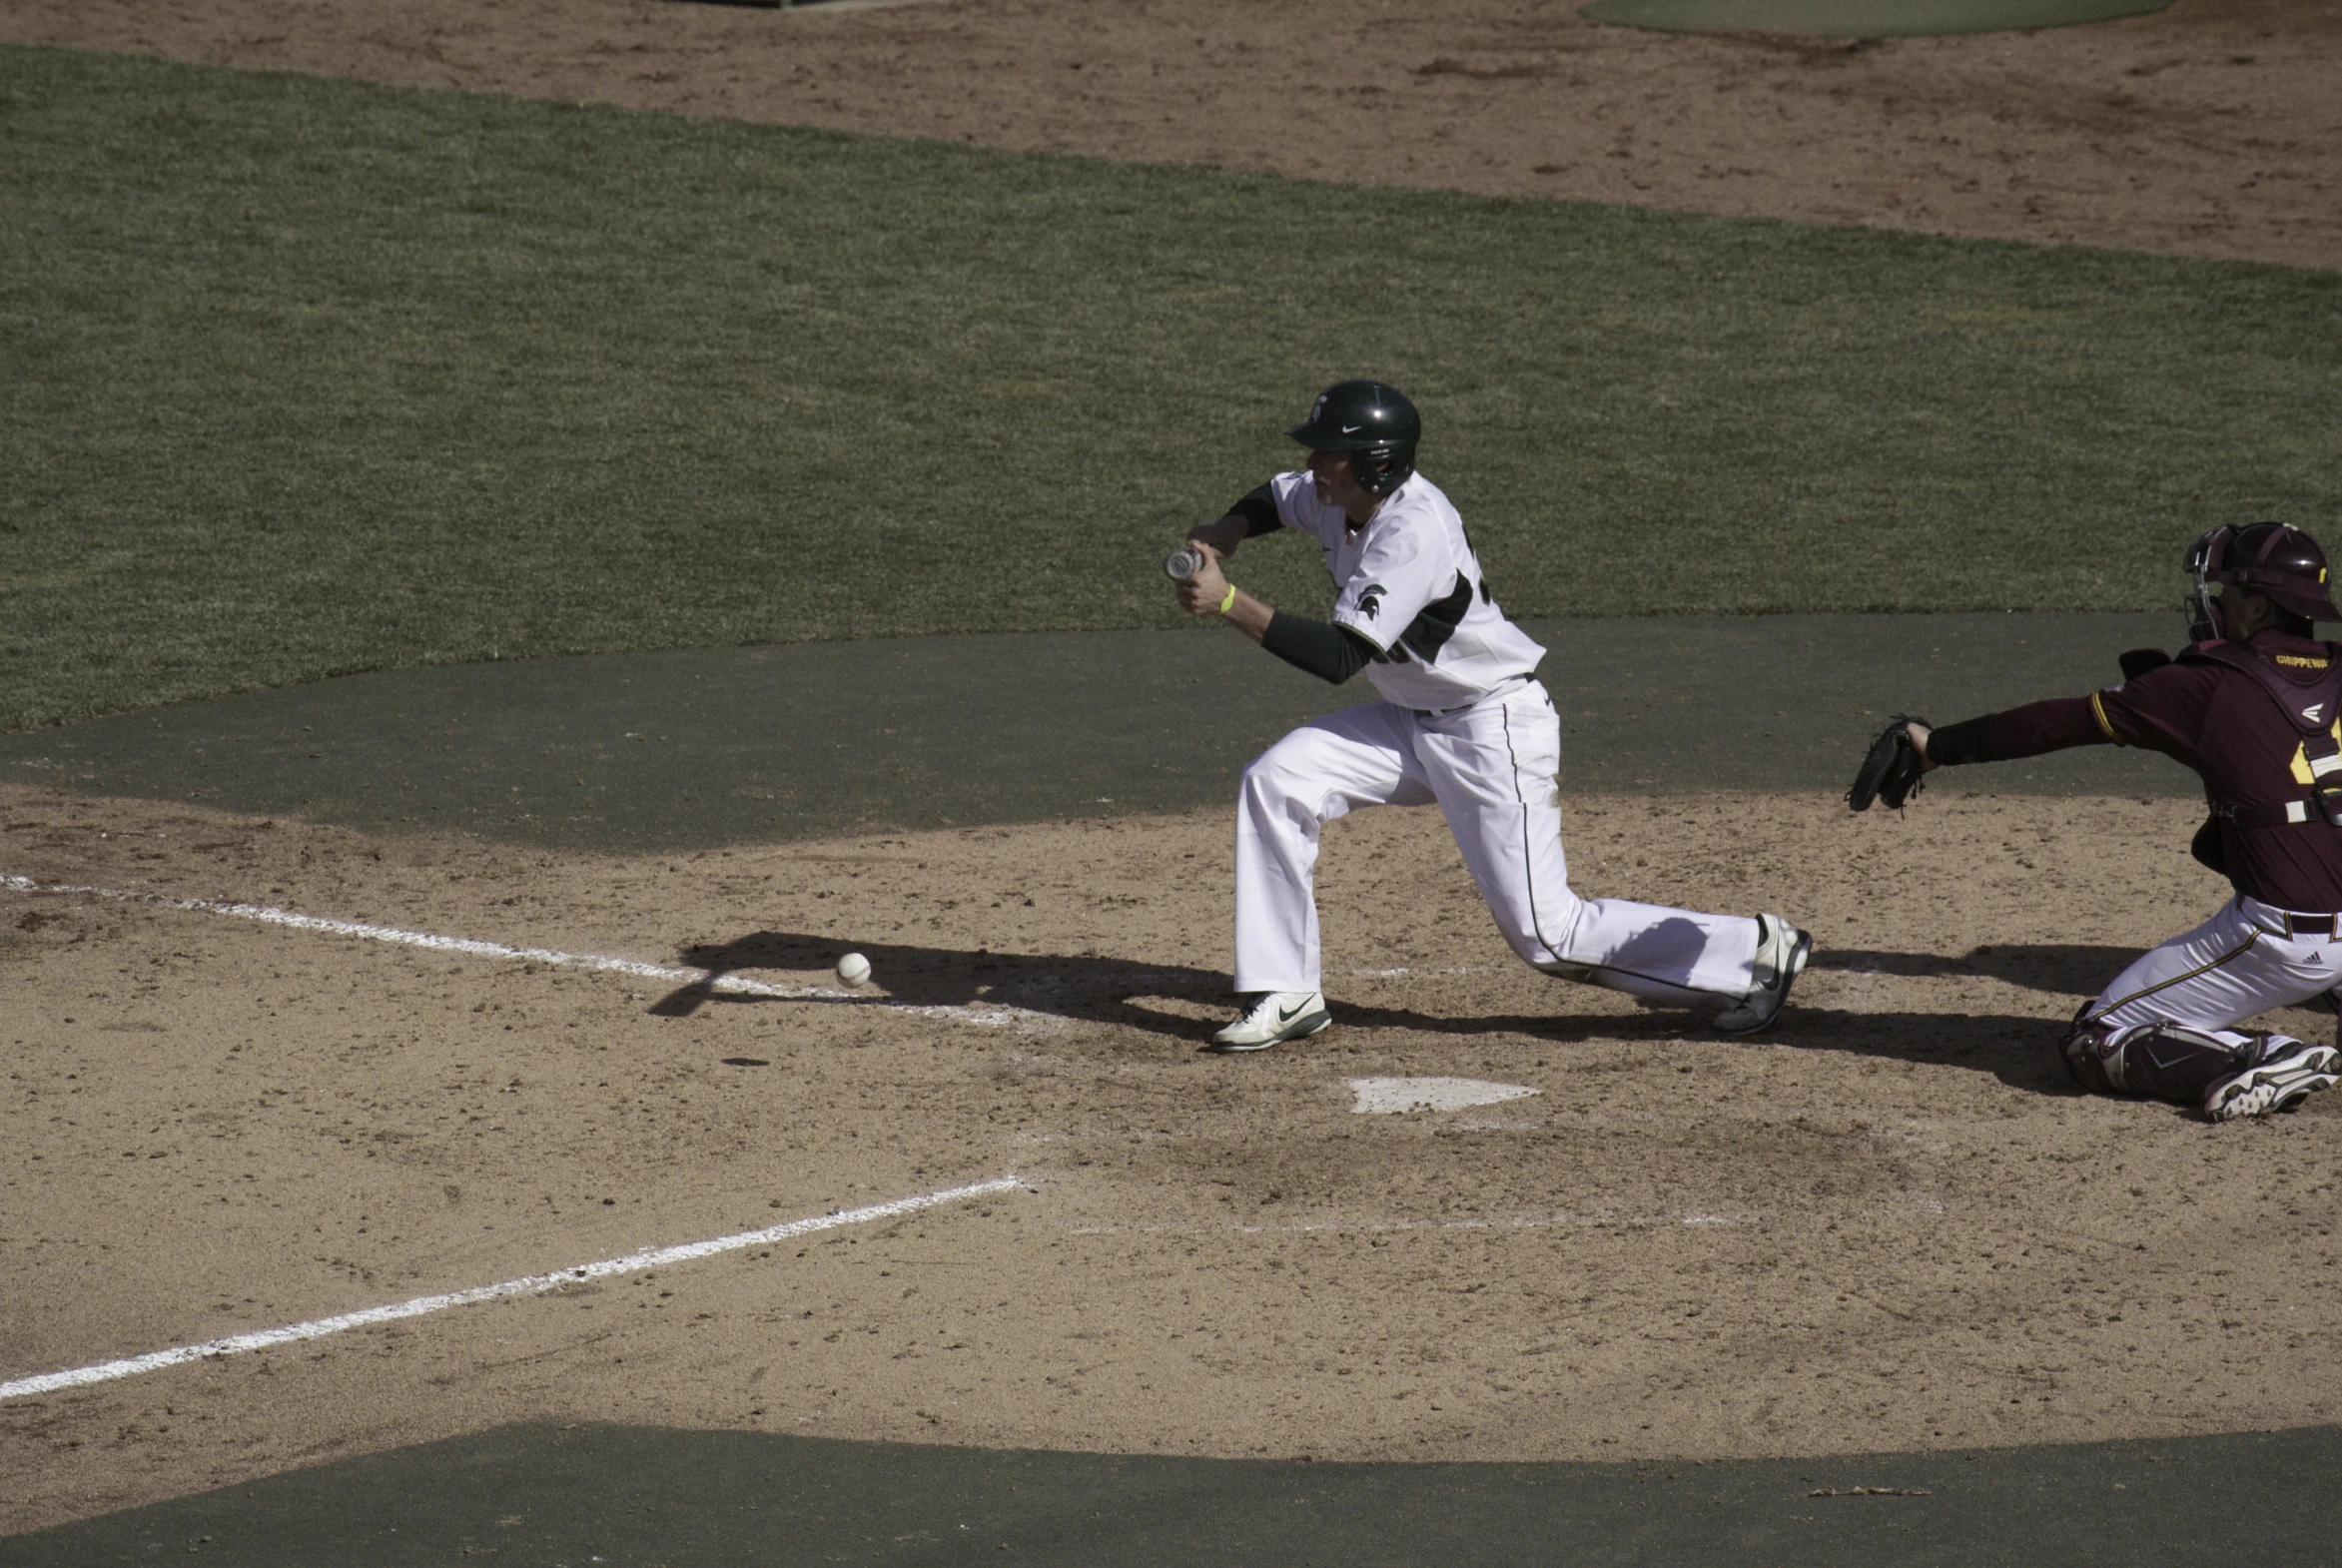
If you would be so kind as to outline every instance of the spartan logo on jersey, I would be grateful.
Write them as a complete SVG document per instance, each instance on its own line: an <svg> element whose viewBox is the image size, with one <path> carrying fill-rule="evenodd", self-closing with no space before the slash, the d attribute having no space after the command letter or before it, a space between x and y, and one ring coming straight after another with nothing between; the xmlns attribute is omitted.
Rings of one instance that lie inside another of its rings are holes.
<svg viewBox="0 0 2342 1568"><path fill-rule="evenodd" d="M1367 586L1361 591L1359 601L1359 612L1370 620L1378 618L1379 603L1386 590L1381 584L1375 583Z"/></svg>

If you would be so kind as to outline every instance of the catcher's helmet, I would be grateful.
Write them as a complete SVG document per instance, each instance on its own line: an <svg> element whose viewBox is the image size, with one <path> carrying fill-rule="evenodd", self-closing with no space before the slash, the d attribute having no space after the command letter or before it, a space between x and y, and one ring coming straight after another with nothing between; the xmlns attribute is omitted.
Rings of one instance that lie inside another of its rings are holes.
<svg viewBox="0 0 2342 1568"><path fill-rule="evenodd" d="M2239 527L2228 524L2205 532L2190 546L2185 563L2192 581L2188 601L2191 640L2203 641L2224 635L2212 583L2258 591L2286 611L2312 621L2342 621L2329 593L2327 555L2306 532L2286 524L2263 522Z"/></svg>
<svg viewBox="0 0 2342 1568"><path fill-rule="evenodd" d="M1337 383L1318 395L1307 420L1287 431L1292 438L1316 451L1349 451L1351 472L1368 493L1378 498L1388 494L1412 474L1421 425L1415 406L1395 389L1374 381L1356 380Z"/></svg>

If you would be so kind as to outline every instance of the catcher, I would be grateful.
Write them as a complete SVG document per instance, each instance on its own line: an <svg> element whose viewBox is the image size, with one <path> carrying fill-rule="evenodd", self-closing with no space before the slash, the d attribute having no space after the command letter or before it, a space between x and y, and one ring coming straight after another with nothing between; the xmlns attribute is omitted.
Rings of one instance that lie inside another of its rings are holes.
<svg viewBox="0 0 2342 1568"><path fill-rule="evenodd" d="M2188 550L2190 645L2174 658L2152 649L2122 654L2123 681L2084 697L2052 699L1939 728L1901 716L1880 736L1847 798L1859 812L1875 798L1900 807L1934 768L2023 758L2074 746L2115 743L2163 752L2200 775L2211 813L2191 846L2196 858L2228 878L2237 895L2206 922L2141 956L2078 1013L2062 1044L2066 1065L2084 1089L2196 1105L2214 1122L2286 1111L2337 1082L2342 1050L2234 1027L2274 1007L2309 1004L2333 1009L2342 978L2342 644L2313 640L2313 622L2342 620L2328 592L2326 554L2303 530L2259 523L2211 529Z"/></svg>

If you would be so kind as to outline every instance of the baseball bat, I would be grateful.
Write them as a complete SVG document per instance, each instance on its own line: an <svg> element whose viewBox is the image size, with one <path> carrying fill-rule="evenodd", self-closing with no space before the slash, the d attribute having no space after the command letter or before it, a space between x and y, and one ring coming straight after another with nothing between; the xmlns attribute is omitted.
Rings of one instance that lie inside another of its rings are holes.
<svg viewBox="0 0 2342 1568"><path fill-rule="evenodd" d="M1186 545L1173 550L1165 558L1164 569L1167 575L1175 581L1187 581L1198 573L1205 562L1205 557L1200 550L1190 545Z"/></svg>

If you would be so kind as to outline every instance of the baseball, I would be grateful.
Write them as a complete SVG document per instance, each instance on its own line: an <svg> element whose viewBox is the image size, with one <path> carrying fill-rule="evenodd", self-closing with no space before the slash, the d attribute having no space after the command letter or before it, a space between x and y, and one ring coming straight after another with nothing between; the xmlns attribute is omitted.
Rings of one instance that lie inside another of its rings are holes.
<svg viewBox="0 0 2342 1568"><path fill-rule="evenodd" d="M857 952L849 952L836 963L836 974L842 983L849 986L859 986L868 980L871 974L871 964L865 956Z"/></svg>

